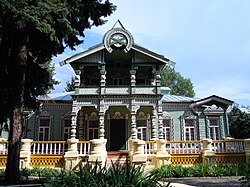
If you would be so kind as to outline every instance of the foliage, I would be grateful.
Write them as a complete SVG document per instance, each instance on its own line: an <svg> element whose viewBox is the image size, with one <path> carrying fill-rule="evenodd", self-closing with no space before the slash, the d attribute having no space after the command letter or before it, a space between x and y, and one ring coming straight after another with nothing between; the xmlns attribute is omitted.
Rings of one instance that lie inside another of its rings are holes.
<svg viewBox="0 0 250 187"><path fill-rule="evenodd" d="M143 166L133 166L127 163L125 166L123 166L112 164L110 168L102 167L96 163L94 166L85 165L87 166L81 168L78 174L68 171L62 172L61 175L56 177L52 180L47 181L44 186L65 186L69 187L81 186L90 187L95 186L102 187L113 186L117 187L130 186L144 186L153 187L160 186L159 182L158 184L159 179L157 175L151 174L146 174Z"/></svg>
<svg viewBox="0 0 250 187"><path fill-rule="evenodd" d="M242 112L236 107L235 106L231 112L230 112L228 116L229 126L230 135L235 138L243 139L248 138L250 138L250 114L244 113L246 112Z"/></svg>
<svg viewBox="0 0 250 187"><path fill-rule="evenodd" d="M53 68L50 64L52 57L63 52L66 47L73 49L83 42L84 33L85 29L104 24L105 20L102 18L108 16L117 8L107 0L103 2L99 0L38 0L34 1L28 0L17 1L1 0L0 7L0 54L1 58L0 79L1 83L0 92L0 123L10 120L10 127L8 153L6 172L6 180L10 183L18 183L19 177L19 154L20 156L21 123L22 115L25 108L37 108L36 97L47 93L53 86L56 81L52 79L53 73Z"/></svg>
<svg viewBox="0 0 250 187"><path fill-rule="evenodd" d="M176 95L191 97L194 97L195 95L194 88L193 90L193 85L190 78L184 78L180 73L175 71L173 68L169 67L165 67L161 72L161 77L162 81L161 82L162 86L166 86L170 88L171 89L170 93Z"/></svg>
<svg viewBox="0 0 250 187"><path fill-rule="evenodd" d="M66 90L66 92L70 92L75 90L74 81L75 80L74 77L71 77L71 82L67 81L66 84L65 92Z"/></svg>
<svg viewBox="0 0 250 187"><path fill-rule="evenodd" d="M249 165L245 164L227 164L209 165L198 164L191 166L187 167L178 165L163 165L157 168L153 169L152 173L159 176L161 179L168 178L190 177L211 177L232 176L242 176L244 175L247 170L248 172Z"/></svg>
<svg viewBox="0 0 250 187"><path fill-rule="evenodd" d="M240 178L241 183L241 187L242 186L246 187L244 186L250 187L250 165L247 165L244 173L242 178Z"/></svg>

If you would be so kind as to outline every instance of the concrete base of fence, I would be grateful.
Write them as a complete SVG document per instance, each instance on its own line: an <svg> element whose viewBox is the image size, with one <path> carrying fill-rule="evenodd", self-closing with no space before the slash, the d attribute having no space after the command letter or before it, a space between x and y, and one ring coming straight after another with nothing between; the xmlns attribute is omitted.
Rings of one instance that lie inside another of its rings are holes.
<svg viewBox="0 0 250 187"><path fill-rule="evenodd" d="M142 165L146 165L147 160L147 156L148 155L144 154L144 149L145 141L137 139L138 140L133 140L133 143L134 149L131 162L135 165L138 166Z"/></svg>
<svg viewBox="0 0 250 187"><path fill-rule="evenodd" d="M29 168L30 166L31 153L30 149L31 143L33 140L29 139L21 139L21 143L20 158L20 167L23 168Z"/></svg>
<svg viewBox="0 0 250 187"><path fill-rule="evenodd" d="M76 170L78 168L80 159L79 160L79 156L77 148L77 143L80 141L77 139L68 139L67 142L69 146L69 151L65 152L64 158L65 160L65 169L70 170Z"/></svg>
<svg viewBox="0 0 250 187"><path fill-rule="evenodd" d="M105 164L107 158L107 154L106 147L107 139L92 139L94 140L90 140L91 147L91 151L89 156L88 161L90 164L94 164L97 163L97 164L102 166L102 168Z"/></svg>
<svg viewBox="0 0 250 187"><path fill-rule="evenodd" d="M156 153L156 159L157 163L156 161L156 166L158 167L162 165L167 165L171 164L171 155L166 151L160 151Z"/></svg>

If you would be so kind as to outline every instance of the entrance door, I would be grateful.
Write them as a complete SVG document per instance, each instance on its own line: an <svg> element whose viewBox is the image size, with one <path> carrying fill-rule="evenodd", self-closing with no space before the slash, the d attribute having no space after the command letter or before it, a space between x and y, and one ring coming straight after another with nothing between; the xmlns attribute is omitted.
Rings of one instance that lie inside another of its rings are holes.
<svg viewBox="0 0 250 187"><path fill-rule="evenodd" d="M111 119L110 122L110 150L115 151L119 150L124 149L126 148L125 131L125 119Z"/></svg>

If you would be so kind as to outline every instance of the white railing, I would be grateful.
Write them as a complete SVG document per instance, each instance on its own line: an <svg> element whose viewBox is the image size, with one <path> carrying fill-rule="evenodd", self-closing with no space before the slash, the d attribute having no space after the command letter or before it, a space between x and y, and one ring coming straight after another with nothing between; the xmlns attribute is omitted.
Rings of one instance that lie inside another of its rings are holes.
<svg viewBox="0 0 250 187"><path fill-rule="evenodd" d="M105 93L108 94L130 94L130 88L128 87L120 87L116 86L118 87L106 87L105 89Z"/></svg>
<svg viewBox="0 0 250 187"><path fill-rule="evenodd" d="M167 151L171 154L192 154L201 153L202 149L202 146L201 141L168 141L166 144L166 151Z"/></svg>
<svg viewBox="0 0 250 187"><path fill-rule="evenodd" d="M88 141L79 141L78 144L78 151L81 156L84 155L88 155L90 152L90 142Z"/></svg>
<svg viewBox="0 0 250 187"><path fill-rule="evenodd" d="M33 141L31 144L31 154L64 154L67 149L67 145L66 141Z"/></svg>
<svg viewBox="0 0 250 187"><path fill-rule="evenodd" d="M97 87L93 88L79 88L78 94L79 92L79 94L90 95L98 95L100 92L99 88Z"/></svg>
<svg viewBox="0 0 250 187"><path fill-rule="evenodd" d="M8 141L0 141L0 155L7 155L8 151Z"/></svg>
<svg viewBox="0 0 250 187"><path fill-rule="evenodd" d="M155 154L157 150L157 148L156 141L145 141L144 150L144 154L149 155Z"/></svg>
<svg viewBox="0 0 250 187"><path fill-rule="evenodd" d="M217 153L234 153L232 152L236 153L245 152L245 144L244 140L240 139L234 139L230 140L213 140L212 145L212 150Z"/></svg>
<svg viewBox="0 0 250 187"><path fill-rule="evenodd" d="M148 87L144 86L146 87L135 87L135 94L155 94L156 92L156 88L154 87Z"/></svg>

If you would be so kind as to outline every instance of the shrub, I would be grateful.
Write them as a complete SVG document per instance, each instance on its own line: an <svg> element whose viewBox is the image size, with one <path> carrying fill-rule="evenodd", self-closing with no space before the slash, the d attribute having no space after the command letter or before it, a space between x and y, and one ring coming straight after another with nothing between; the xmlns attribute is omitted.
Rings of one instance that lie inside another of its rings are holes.
<svg viewBox="0 0 250 187"><path fill-rule="evenodd" d="M156 175L147 173L145 173L143 165L136 167L127 163L123 166L112 164L110 168L102 167L96 163L94 166L87 165L80 169L79 173L74 173L69 171L65 171L60 174L62 175L57 176L51 180L47 181L44 186L56 186L54 185L61 186L74 187L78 186L91 187L104 187L113 186L117 187L132 186L136 186L141 187L139 186L155 187L160 186L159 182L158 182L160 178Z"/></svg>

